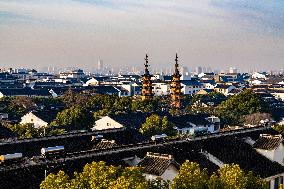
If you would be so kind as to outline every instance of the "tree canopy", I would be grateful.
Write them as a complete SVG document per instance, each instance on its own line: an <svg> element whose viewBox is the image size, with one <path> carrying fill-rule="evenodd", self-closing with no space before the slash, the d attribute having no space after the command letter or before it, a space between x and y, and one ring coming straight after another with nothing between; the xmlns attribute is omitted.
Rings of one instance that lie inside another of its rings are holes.
<svg viewBox="0 0 284 189"><path fill-rule="evenodd" d="M180 168L179 174L175 177L171 185L171 188L174 189L202 189L206 188L208 183L207 182L209 178L206 169L201 169L199 165L197 163L191 162L190 162L187 160Z"/></svg>
<svg viewBox="0 0 284 189"><path fill-rule="evenodd" d="M141 189L148 188L148 183L143 175L142 169L138 167L130 167L126 168L111 166L107 166L104 162L94 162L90 164L86 164L82 172L80 173L75 172L72 179L62 171L61 171L56 174L50 173L46 178L41 184L40 187L42 189L48 189L69 188L80 188L91 189L95 188L108 189Z"/></svg>
<svg viewBox="0 0 284 189"><path fill-rule="evenodd" d="M172 135L173 135L176 133L174 129L174 125L168 120L167 116L161 117L156 114L152 114L152 115L146 118L146 122L142 124L141 128L139 130L140 133L146 136L151 136L164 133L171 136Z"/></svg>
<svg viewBox="0 0 284 189"><path fill-rule="evenodd" d="M93 122L93 117L91 113L86 109L80 106L75 105L58 113L55 119L51 124L51 125L56 126L66 126L66 130L86 129L90 127Z"/></svg>
<svg viewBox="0 0 284 189"><path fill-rule="evenodd" d="M241 93L230 97L230 98L225 101L224 101L217 107L215 111L216 115L222 119L225 124L240 124L242 119L241 120L242 116L248 115L259 112L263 113L264 112L269 112L269 110L267 104L256 94L251 90L246 90Z"/></svg>
<svg viewBox="0 0 284 189"><path fill-rule="evenodd" d="M233 164L229 165L225 165L216 172L209 176L206 169L202 169L198 164L187 160L186 162L181 165L178 175L174 178L172 182L164 180L160 178L150 181L146 179L143 173L143 168L137 167L128 167L124 168L120 166L116 167L117 166L108 165L104 162L95 162L85 165L82 172L78 173L76 172L71 177L61 170L56 174L50 173L40 185L41 189L75 188L88 189L94 188L103 189L182 189L264 189L268 188L267 183L260 178L255 176L250 172L247 173L240 169L238 165Z"/></svg>

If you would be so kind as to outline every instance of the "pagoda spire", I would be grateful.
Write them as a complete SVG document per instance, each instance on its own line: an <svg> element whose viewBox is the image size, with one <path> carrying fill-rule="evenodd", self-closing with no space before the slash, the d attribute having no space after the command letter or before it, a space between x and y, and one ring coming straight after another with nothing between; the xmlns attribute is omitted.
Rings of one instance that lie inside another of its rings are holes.
<svg viewBox="0 0 284 189"><path fill-rule="evenodd" d="M176 52L175 65L175 73L173 74L178 75L180 75L179 71L178 67L179 68L178 60L178 56Z"/></svg>
<svg viewBox="0 0 284 189"><path fill-rule="evenodd" d="M181 75L179 71L178 56L176 52L175 63L175 70L172 76L171 85L171 104L174 109L180 109L181 107L182 92L181 91L182 88L180 79L181 77Z"/></svg>
<svg viewBox="0 0 284 189"><path fill-rule="evenodd" d="M145 70L145 74L148 74L149 76L149 72L148 68L149 66L148 61L148 57L147 53L145 59L144 57L145 63L144 62Z"/></svg>
<svg viewBox="0 0 284 189"><path fill-rule="evenodd" d="M152 88L152 83L151 79L152 75L150 75L148 67L149 67L149 63L148 56L147 53L145 59L144 57L145 62L144 64L145 68L145 72L143 76L142 74L142 100L145 100L152 99L153 95L154 96L152 91L153 87Z"/></svg>

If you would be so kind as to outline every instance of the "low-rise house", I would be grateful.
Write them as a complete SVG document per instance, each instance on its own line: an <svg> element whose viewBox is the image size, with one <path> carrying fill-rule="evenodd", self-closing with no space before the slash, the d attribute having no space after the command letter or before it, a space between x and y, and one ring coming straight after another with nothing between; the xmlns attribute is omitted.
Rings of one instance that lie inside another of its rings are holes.
<svg viewBox="0 0 284 189"><path fill-rule="evenodd" d="M146 156L139 162L138 166L142 167L144 170L146 179L149 180L153 180L157 178L161 178L166 181L167 180L168 180L172 181L177 175L178 174L180 165L175 161L172 155L155 153L147 152Z"/></svg>
<svg viewBox="0 0 284 189"><path fill-rule="evenodd" d="M265 79L263 80L267 79L268 74L265 72L259 73L261 72L254 72L251 77L254 79Z"/></svg>
<svg viewBox="0 0 284 189"><path fill-rule="evenodd" d="M220 120L216 117L211 116L209 117L205 115L180 115L182 116L170 117L169 116L169 121L173 123L175 125L175 129L177 130L179 134L188 134L193 135L200 134L197 132L205 132L214 133L219 132L220 128Z"/></svg>
<svg viewBox="0 0 284 189"><path fill-rule="evenodd" d="M49 111L48 112L44 111L30 111L30 112L24 115L21 119L20 125L21 124L33 124L35 128L40 128L47 127L55 118L57 114L55 112Z"/></svg>
<svg viewBox="0 0 284 189"><path fill-rule="evenodd" d="M163 82L157 82L153 83L153 92L155 96L168 95L170 92L170 84Z"/></svg>
<svg viewBox="0 0 284 189"><path fill-rule="evenodd" d="M100 150L105 149L109 149L117 146L116 142L114 141L116 140L109 140L103 139L92 148L94 149Z"/></svg>
<svg viewBox="0 0 284 189"><path fill-rule="evenodd" d="M91 129L94 130L100 130L115 129L119 129L124 128L124 125L115 120L115 119L108 116L105 116L100 119L96 121L95 120L95 124L93 128Z"/></svg>
<svg viewBox="0 0 284 189"><path fill-rule="evenodd" d="M104 81L109 80L109 77L94 77L90 79L84 84L87 86L96 86L101 85Z"/></svg>
<svg viewBox="0 0 284 189"><path fill-rule="evenodd" d="M230 92L230 91L236 88L236 87L232 85L218 84L217 85L214 89L216 92L223 93L226 97Z"/></svg>
<svg viewBox="0 0 284 189"><path fill-rule="evenodd" d="M284 167L276 161L269 158L262 153L261 153L254 147L263 148L263 153L270 153L264 150L270 151L271 148L276 150L275 146L281 142L278 137L274 139L267 143L267 138L264 138L265 142L259 140L258 142L254 143L254 138L249 140L239 137L234 136L228 137L214 138L206 141L203 146L203 151L209 152L210 156L206 156L208 160L219 164L219 167L221 167L225 164L229 164L234 163L239 165L242 170L249 171L253 171L254 175L258 175L269 183L269 189L279 188L279 186L283 181L284 171ZM284 154L282 151L282 157Z"/></svg>
<svg viewBox="0 0 284 189"><path fill-rule="evenodd" d="M52 96L48 89L40 89L22 88L11 88L7 89L0 89L0 98L7 97L25 96L28 97L43 97L47 98Z"/></svg>
<svg viewBox="0 0 284 189"><path fill-rule="evenodd" d="M261 134L259 138L256 141L253 146L256 150L258 152L269 159L277 162L283 166L284 164L284 152L283 139L281 135L277 135Z"/></svg>
<svg viewBox="0 0 284 189"><path fill-rule="evenodd" d="M231 96L236 95L242 92L242 90L240 89L235 88L233 89L229 92L228 91L227 96Z"/></svg>
<svg viewBox="0 0 284 189"><path fill-rule="evenodd" d="M129 128L138 128L140 127L142 123L144 123L146 119L146 115L141 113L134 113L130 114L122 114L114 115L104 116L100 119L96 121L92 129L93 130L99 130L116 129L120 129L118 130Z"/></svg>
<svg viewBox="0 0 284 189"><path fill-rule="evenodd" d="M79 69L75 69L77 70L74 70L66 72L61 72L59 76L60 78L64 78L64 79L68 78L75 79L80 79L85 77L85 75L83 71L84 70Z"/></svg>
<svg viewBox="0 0 284 189"><path fill-rule="evenodd" d="M188 94L195 94L197 93L204 88L203 84L198 81L194 80L182 80L181 82L182 90L181 88L182 93L187 95Z"/></svg>
<svg viewBox="0 0 284 189"><path fill-rule="evenodd" d="M212 92L214 92L214 90L212 89L205 89L207 88L203 89L196 93L196 94L201 95L206 95Z"/></svg>

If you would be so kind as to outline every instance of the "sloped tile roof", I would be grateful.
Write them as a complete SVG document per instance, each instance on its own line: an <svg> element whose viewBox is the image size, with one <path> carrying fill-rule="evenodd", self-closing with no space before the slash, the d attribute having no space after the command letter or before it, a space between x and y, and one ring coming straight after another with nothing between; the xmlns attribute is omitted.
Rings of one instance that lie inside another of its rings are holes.
<svg viewBox="0 0 284 189"><path fill-rule="evenodd" d="M255 143L253 146L254 148L266 150L273 150L277 148L280 144L282 141L282 136L280 135L275 135L261 134L259 138Z"/></svg>
<svg viewBox="0 0 284 189"><path fill-rule="evenodd" d="M155 153L148 152L146 156L143 159L138 165L144 168L144 170L146 173L155 175L160 176L165 172L168 167L172 164L178 169L179 169L179 164L175 161L171 155Z"/></svg>
<svg viewBox="0 0 284 189"><path fill-rule="evenodd" d="M116 146L117 146L117 145L114 140L108 140L102 139L100 142L95 145L94 149L107 149L112 148Z"/></svg>

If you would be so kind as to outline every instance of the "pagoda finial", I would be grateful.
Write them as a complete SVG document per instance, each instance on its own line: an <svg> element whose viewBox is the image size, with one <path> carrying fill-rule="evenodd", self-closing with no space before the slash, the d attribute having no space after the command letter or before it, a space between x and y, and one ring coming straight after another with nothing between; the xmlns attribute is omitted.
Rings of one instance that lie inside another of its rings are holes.
<svg viewBox="0 0 284 189"><path fill-rule="evenodd" d="M148 56L146 53L146 56L144 60L145 60L144 67L145 65L145 74L149 74L148 66L149 68L148 60Z"/></svg>
<svg viewBox="0 0 284 189"><path fill-rule="evenodd" d="M176 56L175 61L177 65L178 63L178 56L176 52Z"/></svg>
<svg viewBox="0 0 284 189"><path fill-rule="evenodd" d="M145 63L145 65L148 65L148 56L146 52Z"/></svg>
<svg viewBox="0 0 284 189"><path fill-rule="evenodd" d="M178 56L176 52L175 65L175 73L178 74L179 74L179 73L178 66L179 68L178 61Z"/></svg>

